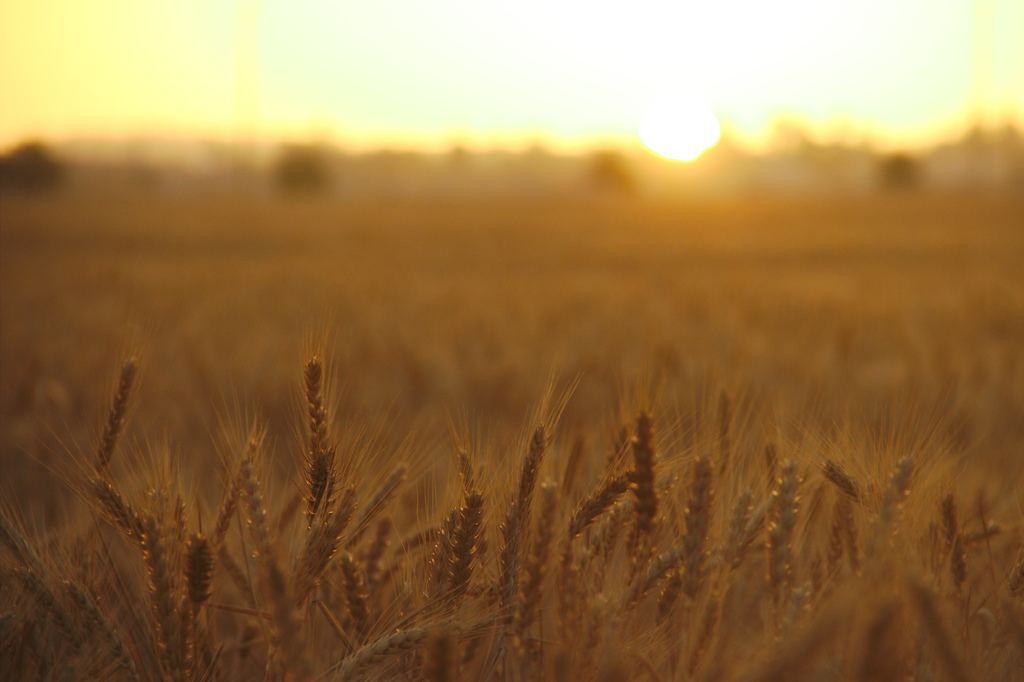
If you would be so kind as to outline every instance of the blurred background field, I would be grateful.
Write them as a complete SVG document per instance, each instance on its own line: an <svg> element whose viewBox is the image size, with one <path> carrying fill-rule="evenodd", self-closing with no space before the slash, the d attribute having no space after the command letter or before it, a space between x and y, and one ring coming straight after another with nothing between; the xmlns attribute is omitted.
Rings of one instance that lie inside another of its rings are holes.
<svg viewBox="0 0 1024 682"><path fill-rule="evenodd" d="M221 431L254 411L266 417L277 462L291 469L299 447L300 365L314 343L325 339L339 424L379 423L392 448L411 432L421 434L423 458L440 457L449 447L449 420L465 418L502 443L519 433L552 381L579 381L566 410L561 437L569 441L581 432L601 452L638 400L656 402L678 439L695 437L684 421L724 390L747 407L747 427L756 436L778 422L794 443L850 425L915 434L937 430L950 454L969 467L1000 473L1005 484L1020 480L1024 434L1024 207L1020 194L973 191L864 193L859 196L760 192L697 201L593 191L538 197L429 198L345 200L320 195L240 194L223 189L185 194L112 188L42 196L4 195L0 227L0 360L2 367L0 469L27 513L51 513L57 503L49 483L68 449L90 450L122 355L128 347L141 349L144 365L128 431L139 450L168 447L195 471L212 470Z"/></svg>

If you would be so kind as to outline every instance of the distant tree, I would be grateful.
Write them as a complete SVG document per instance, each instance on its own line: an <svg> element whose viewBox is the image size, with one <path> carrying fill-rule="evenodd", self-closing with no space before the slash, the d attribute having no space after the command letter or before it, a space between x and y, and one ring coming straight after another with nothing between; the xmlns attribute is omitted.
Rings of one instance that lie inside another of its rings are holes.
<svg viewBox="0 0 1024 682"><path fill-rule="evenodd" d="M808 133L806 124L798 119L789 117L780 117L771 122L771 137L777 151L786 154L803 154L815 146Z"/></svg>
<svg viewBox="0 0 1024 682"><path fill-rule="evenodd" d="M467 167L470 162L470 153L467 148L457 143L449 150L447 158L448 164L451 168L460 169Z"/></svg>
<svg viewBox="0 0 1024 682"><path fill-rule="evenodd" d="M880 161L879 173L881 186L888 190L909 190L918 188L921 180L921 174L920 165L917 159L905 153L894 153L883 157Z"/></svg>
<svg viewBox="0 0 1024 682"><path fill-rule="evenodd" d="M636 181L625 156L615 150L597 151L591 158L587 173L590 184L595 188L604 191L623 193L632 193L636 187Z"/></svg>
<svg viewBox="0 0 1024 682"><path fill-rule="evenodd" d="M273 166L273 178L276 185L283 190L290 192L299 192L314 193L322 191L327 187L330 177L328 158L323 148L313 145L295 145L285 145Z"/></svg>
<svg viewBox="0 0 1024 682"><path fill-rule="evenodd" d="M66 175L66 166L56 159L47 146L39 141L31 141L20 145L0 157L0 189L30 193L39 193L53 191L60 186Z"/></svg>

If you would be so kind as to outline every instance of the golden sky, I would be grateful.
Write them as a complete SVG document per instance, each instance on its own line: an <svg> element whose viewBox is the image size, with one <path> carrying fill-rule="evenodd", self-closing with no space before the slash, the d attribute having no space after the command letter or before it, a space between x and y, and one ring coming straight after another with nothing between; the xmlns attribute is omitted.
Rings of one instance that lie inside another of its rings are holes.
<svg viewBox="0 0 1024 682"><path fill-rule="evenodd" d="M507 146L541 141L570 146L596 140L634 140L643 114L659 98L680 96L704 101L726 128L756 141L781 116L809 121L817 134L854 140L868 136L892 144L919 145L962 130L979 109L992 121L1024 121L1024 0L726 0L699 2L561 0L382 0L378 2L340 2L328 0L89 0L5 0L0 6L0 146L25 138L169 136L231 139L252 134L263 138L324 139L360 147L378 145L436 147L452 144Z"/></svg>

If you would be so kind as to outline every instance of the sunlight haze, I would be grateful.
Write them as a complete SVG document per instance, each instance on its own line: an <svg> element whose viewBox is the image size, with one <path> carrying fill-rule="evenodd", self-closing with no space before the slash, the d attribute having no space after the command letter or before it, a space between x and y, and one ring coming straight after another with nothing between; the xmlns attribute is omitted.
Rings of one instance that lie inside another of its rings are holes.
<svg viewBox="0 0 1024 682"><path fill-rule="evenodd" d="M640 120L658 98L668 95L692 96L706 103L725 128L756 144L780 118L804 121L815 135L853 143L868 138L887 144L920 145L963 131L978 117L993 125L1024 119L1024 4L1013 0L840 0L836 2L728 0L716 3L591 3L578 1L499 3L446 0L433 2L345 3L324 0L144 3L112 0L85 5L67 0L9 2L0 7L0 144L9 145L23 138L167 136L171 137L328 139L355 148L382 145L442 148L455 143L470 146L524 146L538 142L570 147L605 140L635 142Z"/></svg>

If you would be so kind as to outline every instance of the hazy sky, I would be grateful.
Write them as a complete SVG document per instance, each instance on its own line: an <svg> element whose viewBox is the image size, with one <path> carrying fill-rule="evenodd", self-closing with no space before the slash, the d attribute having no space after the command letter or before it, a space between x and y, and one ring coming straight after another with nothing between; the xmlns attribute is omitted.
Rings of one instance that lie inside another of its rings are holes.
<svg viewBox="0 0 1024 682"><path fill-rule="evenodd" d="M645 109L660 96L681 94L702 99L726 125L755 136L780 114L810 119L823 131L857 137L868 132L912 145L960 129L980 99L991 116L1024 123L1024 0L723 0L704 2L514 0L380 0L366 3L323 0L174 0L4 0L0 6L0 145L29 136L53 137L166 135L230 138L254 132L263 137L318 138L359 145L515 144L541 139L579 141L603 137L633 138Z"/></svg>

